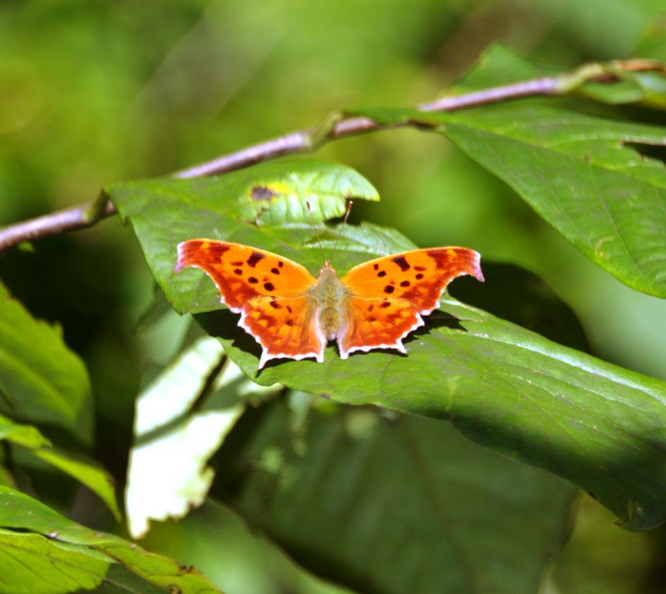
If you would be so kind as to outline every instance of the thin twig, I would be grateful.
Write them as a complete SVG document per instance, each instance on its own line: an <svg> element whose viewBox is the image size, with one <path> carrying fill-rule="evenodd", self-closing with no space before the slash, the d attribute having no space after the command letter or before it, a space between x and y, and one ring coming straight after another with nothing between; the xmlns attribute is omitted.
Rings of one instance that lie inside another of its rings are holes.
<svg viewBox="0 0 666 594"><path fill-rule="evenodd" d="M311 151L310 140L315 129L311 128L272 139L174 173L173 177L186 178L205 176L224 172L248 166L258 162L283 155ZM544 77L504 86L491 88L456 96L445 97L436 101L417 105L416 110L424 112L453 111L519 97L553 94L556 89L557 77ZM336 124L329 134L329 138L337 138L386 128L366 117L355 116L344 119Z"/></svg>
<svg viewBox="0 0 666 594"><path fill-rule="evenodd" d="M65 231L84 228L92 225L104 218L117 213L117 209L108 201L99 216L90 217L89 213L95 208L96 200L83 204L57 211L12 225L0 229L0 252L12 246L22 242L60 233Z"/></svg>
<svg viewBox="0 0 666 594"><path fill-rule="evenodd" d="M614 80L614 71L661 70L664 65L650 61L629 61L606 64L586 64L570 73L534 79L444 98L416 106L416 110L426 113L452 111L523 97L546 95L557 95L567 93L592 80L605 81ZM262 161L284 155L313 151L319 144L312 139L317 136L318 128L313 128L291 133L224 155L212 160L172 173L173 178L191 178L215 174L242 168ZM117 212L113 204L107 203L102 211L94 209L95 202L90 202L8 226L0 230L0 252L23 241L27 241L69 230L83 228ZM325 130L324 139L337 138L387 128L366 117L354 116L342 119L331 125L330 130Z"/></svg>

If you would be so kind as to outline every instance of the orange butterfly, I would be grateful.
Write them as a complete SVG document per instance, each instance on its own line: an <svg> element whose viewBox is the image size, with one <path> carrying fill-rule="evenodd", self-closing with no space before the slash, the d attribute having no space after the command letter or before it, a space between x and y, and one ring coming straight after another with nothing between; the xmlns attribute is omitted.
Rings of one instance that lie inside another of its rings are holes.
<svg viewBox="0 0 666 594"><path fill-rule="evenodd" d="M439 298L451 280L461 275L471 275L480 281L484 280L480 267L480 255L472 250L460 247L445 247L415 250L371 260L353 268L340 279L327 260L316 278L304 267L287 258L246 245L205 239L193 239L179 243L176 273L186 267L200 268L214 281L221 295L221 300L232 312L241 314L239 325L255 338L262 348L259 370L271 359L283 358L300 359L313 357L320 363L324 358L324 348L329 340L337 340L341 359L347 359L351 352L387 348L406 352L401 339L424 323L421 316L429 314L439 306Z"/></svg>

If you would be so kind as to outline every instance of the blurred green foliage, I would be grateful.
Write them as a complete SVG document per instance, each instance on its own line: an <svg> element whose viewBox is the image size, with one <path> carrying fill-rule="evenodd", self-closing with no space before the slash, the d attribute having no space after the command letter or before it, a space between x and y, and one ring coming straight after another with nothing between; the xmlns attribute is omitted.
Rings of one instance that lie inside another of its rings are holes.
<svg viewBox="0 0 666 594"><path fill-rule="evenodd" d="M232 2L228 0L169 0L145 3L74 0L34 1L0 3L0 224L7 224L94 198L102 185L113 181L163 174L282 133L315 124L330 110L357 104L409 105L431 99L466 72L486 46L499 40L536 63L567 70L586 60L630 57L664 5L657 0L607 0L591 3L570 0L458 1L340 0ZM666 309L662 301L634 292L591 264L532 212L512 191L440 138L410 129L337 141L326 146L317 156L356 167L381 191L383 204L358 207L353 217L396 227L419 245L474 243L485 259L519 264L538 273L578 312L596 355L650 375L666 378L661 344L666 333ZM66 341L85 358L92 379L99 422L95 454L118 477L123 477L134 396L152 364L165 361L172 346L152 333L137 336L132 330L152 297L152 281L133 238L115 218L88 230L35 242L32 251L13 250L0 256L0 277L35 316L62 324ZM658 564L666 541L663 531L638 536L607 527L611 520L586 501L573 542L552 576L563 592L658 593L665 569ZM284 561L264 563L264 549L245 533L248 552L233 562L241 576L233 586L220 574L218 583L234 592L316 591L289 576ZM187 524L163 526L149 544L205 569L210 560L210 525L220 516L206 508ZM79 520L101 520L84 506L76 511ZM234 543L239 529L236 524L228 539Z"/></svg>

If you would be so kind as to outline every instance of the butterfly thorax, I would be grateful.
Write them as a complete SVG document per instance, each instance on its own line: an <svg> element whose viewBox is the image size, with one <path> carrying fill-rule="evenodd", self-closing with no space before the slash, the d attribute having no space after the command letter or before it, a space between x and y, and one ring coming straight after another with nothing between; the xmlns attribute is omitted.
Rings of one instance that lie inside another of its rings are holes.
<svg viewBox="0 0 666 594"><path fill-rule="evenodd" d="M351 297L349 290L340 282L334 269L330 268L330 263L326 261L320 272L316 283L313 289L312 297L314 302L319 327L328 340L335 339L344 320L345 305Z"/></svg>

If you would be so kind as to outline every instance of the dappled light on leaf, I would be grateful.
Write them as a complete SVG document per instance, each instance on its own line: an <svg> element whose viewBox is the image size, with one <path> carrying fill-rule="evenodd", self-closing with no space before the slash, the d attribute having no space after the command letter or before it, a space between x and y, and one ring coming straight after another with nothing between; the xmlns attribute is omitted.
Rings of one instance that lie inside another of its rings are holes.
<svg viewBox="0 0 666 594"><path fill-rule="evenodd" d="M203 337L192 345L150 385L139 395L135 420L135 444L130 453L126 495L126 504L130 534L135 538L145 536L151 520L165 520L170 517L181 518L204 501L215 472L206 464L244 410L248 395L242 384L251 384L229 360L222 368L223 352L218 341ZM254 393L276 391L254 385Z"/></svg>

